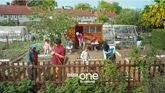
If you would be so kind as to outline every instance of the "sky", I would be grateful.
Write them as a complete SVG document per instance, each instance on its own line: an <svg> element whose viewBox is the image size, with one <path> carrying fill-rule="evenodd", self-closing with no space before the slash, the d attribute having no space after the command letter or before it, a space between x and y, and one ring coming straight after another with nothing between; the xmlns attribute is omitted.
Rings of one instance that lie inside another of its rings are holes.
<svg viewBox="0 0 165 93"><path fill-rule="evenodd" d="M154 3L153 0L106 0L104 1L111 2L115 2L113 1L120 3L118 4L124 8L132 8L134 9L139 8L137 9L142 8L140 9L144 8L145 5L152 4ZM93 7L97 7L98 4L100 0L56 0L58 5L58 7L66 6L70 6L75 7L73 6L79 3L88 3ZM6 2L10 2L13 0L0 0L0 4L6 4Z"/></svg>

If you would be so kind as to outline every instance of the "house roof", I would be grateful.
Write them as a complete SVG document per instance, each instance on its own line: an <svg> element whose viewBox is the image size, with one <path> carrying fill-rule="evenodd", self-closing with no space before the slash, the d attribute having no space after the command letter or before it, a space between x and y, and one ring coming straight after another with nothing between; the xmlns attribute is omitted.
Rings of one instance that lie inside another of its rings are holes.
<svg viewBox="0 0 165 93"><path fill-rule="evenodd" d="M13 5L0 5L0 14L19 14L26 15L31 14L31 11L29 7L27 6Z"/></svg>
<svg viewBox="0 0 165 93"><path fill-rule="evenodd" d="M105 14L109 17L113 17L116 16L116 13L114 12L109 12ZM94 14L97 16L98 16L102 13L100 12L95 12Z"/></svg>
<svg viewBox="0 0 165 93"><path fill-rule="evenodd" d="M108 18L109 17L113 17L116 16L116 13L114 12L111 12L107 13Z"/></svg>
<svg viewBox="0 0 165 93"><path fill-rule="evenodd" d="M65 11L73 16L95 16L94 13L93 13L89 11L85 10L71 9L57 9L60 11Z"/></svg>

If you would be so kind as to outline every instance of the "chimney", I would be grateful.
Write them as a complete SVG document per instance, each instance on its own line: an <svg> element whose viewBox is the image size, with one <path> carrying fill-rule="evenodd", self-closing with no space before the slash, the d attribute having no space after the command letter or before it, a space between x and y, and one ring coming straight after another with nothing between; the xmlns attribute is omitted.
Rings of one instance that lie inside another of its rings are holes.
<svg viewBox="0 0 165 93"><path fill-rule="evenodd" d="M64 6L62 6L62 9L64 9Z"/></svg>
<svg viewBox="0 0 165 93"><path fill-rule="evenodd" d="M10 2L6 2L6 5L10 5Z"/></svg>

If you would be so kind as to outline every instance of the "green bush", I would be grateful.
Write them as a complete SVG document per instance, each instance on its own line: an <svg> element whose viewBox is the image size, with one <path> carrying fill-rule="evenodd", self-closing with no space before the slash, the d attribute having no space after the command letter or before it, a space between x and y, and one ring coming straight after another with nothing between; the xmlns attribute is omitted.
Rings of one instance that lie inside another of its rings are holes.
<svg viewBox="0 0 165 93"><path fill-rule="evenodd" d="M47 81L46 84L46 88L44 89L39 90L38 93L57 93L55 84L53 82L49 81Z"/></svg>
<svg viewBox="0 0 165 93"><path fill-rule="evenodd" d="M6 93L4 92L6 87L7 87L7 83L5 82L0 82L0 93Z"/></svg>
<svg viewBox="0 0 165 93"><path fill-rule="evenodd" d="M17 24L17 22L13 20L2 20L4 21L0 21L0 26L16 26Z"/></svg>
<svg viewBox="0 0 165 93"><path fill-rule="evenodd" d="M137 86L133 87L132 93L146 93L144 92L145 88L144 86L143 86Z"/></svg>
<svg viewBox="0 0 165 93"><path fill-rule="evenodd" d="M150 80L148 84L147 85L147 93L165 93L165 76L158 76Z"/></svg>
<svg viewBox="0 0 165 93"><path fill-rule="evenodd" d="M31 93L31 91L33 88L35 84L35 82L27 79L25 79L23 80L17 84L17 88L18 92L16 93Z"/></svg>
<svg viewBox="0 0 165 93"><path fill-rule="evenodd" d="M12 82L4 82L6 83L2 82L0 84L0 93L32 93L32 90L35 84L35 82L27 79L23 80L18 83Z"/></svg>
<svg viewBox="0 0 165 93"><path fill-rule="evenodd" d="M5 88L4 93L21 93L19 92L18 92L17 88L17 84L13 82L11 82L7 83L7 86Z"/></svg>
<svg viewBox="0 0 165 93"><path fill-rule="evenodd" d="M154 29L151 33L151 40L152 44L155 48L165 50L165 29Z"/></svg>

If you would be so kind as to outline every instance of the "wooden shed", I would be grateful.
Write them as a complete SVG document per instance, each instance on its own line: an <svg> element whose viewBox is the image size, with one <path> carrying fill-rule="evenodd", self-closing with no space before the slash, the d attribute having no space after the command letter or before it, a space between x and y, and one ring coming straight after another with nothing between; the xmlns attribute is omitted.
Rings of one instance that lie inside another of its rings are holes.
<svg viewBox="0 0 165 93"><path fill-rule="evenodd" d="M96 38L99 42L101 45L102 41L102 24L87 23L83 23L85 24L78 24L73 27L70 28L67 32L67 36L71 38L73 42L75 48L79 47L78 46L78 40L76 36L76 32L82 33L84 38L84 40L85 42L90 41L94 38L92 37L96 37Z"/></svg>

